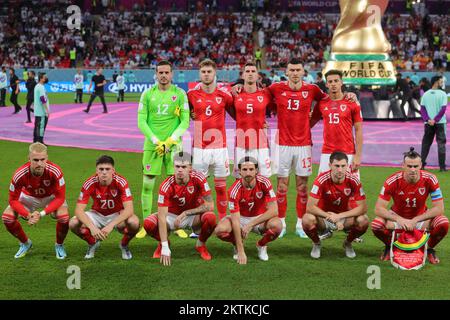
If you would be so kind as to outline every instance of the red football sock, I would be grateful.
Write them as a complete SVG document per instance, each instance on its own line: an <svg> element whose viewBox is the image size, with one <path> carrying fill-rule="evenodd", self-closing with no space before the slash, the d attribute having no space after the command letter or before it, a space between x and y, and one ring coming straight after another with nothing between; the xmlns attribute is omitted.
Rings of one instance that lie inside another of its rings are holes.
<svg viewBox="0 0 450 320"><path fill-rule="evenodd" d="M433 248L445 237L448 232L449 225L449 221L448 218L442 215L440 215L436 217L431 221L431 227L430 236L428 242L428 244L429 248Z"/></svg>
<svg viewBox="0 0 450 320"><path fill-rule="evenodd" d="M280 218L284 218L286 217L287 205L287 199L286 192L278 191L277 190L276 198L277 196L278 208L278 217Z"/></svg>
<svg viewBox="0 0 450 320"><path fill-rule="evenodd" d="M59 244L63 244L69 230L69 215L67 214L62 216L58 216L56 226L56 243Z"/></svg>
<svg viewBox="0 0 450 320"><path fill-rule="evenodd" d="M226 232L222 233L217 234L218 238L222 240L223 241L233 243L231 244L236 245L235 237L233 232L228 233Z"/></svg>
<svg viewBox="0 0 450 320"><path fill-rule="evenodd" d="M303 230L314 243L319 243L320 241L319 236L317 230L317 228L315 226L309 229L306 229L303 225Z"/></svg>
<svg viewBox="0 0 450 320"><path fill-rule="evenodd" d="M216 226L216 217L214 213L212 212L206 212L202 214L201 219L201 231L198 240L204 243L210 237L214 230Z"/></svg>
<svg viewBox="0 0 450 320"><path fill-rule="evenodd" d="M144 221L144 228L149 235L158 241L161 241L159 234L158 223L158 219L156 215L149 215Z"/></svg>
<svg viewBox="0 0 450 320"><path fill-rule="evenodd" d="M258 242L258 246L264 246L269 242L270 242L278 238L279 234L279 233L277 234L271 230L270 229L266 231L263 236Z"/></svg>
<svg viewBox="0 0 450 320"><path fill-rule="evenodd" d="M347 236L346 241L350 243L355 239L361 236L366 232L367 228L361 228L354 226L350 229L350 231Z"/></svg>
<svg viewBox="0 0 450 320"><path fill-rule="evenodd" d="M80 237L84 240L90 245L92 245L96 243L96 240L92 235L89 229L84 227L80 229L81 236Z"/></svg>
<svg viewBox="0 0 450 320"><path fill-rule="evenodd" d="M296 205L297 217L301 219L305 213L306 211L307 201L308 197L307 192L303 191L302 191L297 194Z"/></svg>
<svg viewBox="0 0 450 320"><path fill-rule="evenodd" d="M216 202L219 218L219 220L226 216L227 212L227 200L226 183L226 179L224 178L215 178L214 181L215 185L216 197Z"/></svg>
<svg viewBox="0 0 450 320"><path fill-rule="evenodd" d="M3 214L2 217L3 222L7 230L22 243L26 243L28 240L28 238L24 232L21 225L14 215L11 215Z"/></svg>
<svg viewBox="0 0 450 320"><path fill-rule="evenodd" d="M391 243L392 234L392 230L387 229L384 223L377 219L376 219L372 222L371 227L372 231L376 237L382 241L388 247Z"/></svg>

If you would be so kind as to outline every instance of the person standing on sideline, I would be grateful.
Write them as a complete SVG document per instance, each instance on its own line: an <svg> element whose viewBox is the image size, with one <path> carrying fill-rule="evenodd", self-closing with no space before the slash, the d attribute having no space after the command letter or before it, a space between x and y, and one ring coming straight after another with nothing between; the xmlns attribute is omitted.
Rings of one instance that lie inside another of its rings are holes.
<svg viewBox="0 0 450 320"><path fill-rule="evenodd" d="M255 59L256 67L259 69L261 69L262 63L262 52L260 48L258 47L256 51L255 52Z"/></svg>
<svg viewBox="0 0 450 320"><path fill-rule="evenodd" d="M120 71L119 75L117 76L115 80L117 87L118 92L117 101L118 102L124 101L124 95L125 83L123 73L123 71Z"/></svg>
<svg viewBox="0 0 450 320"><path fill-rule="evenodd" d="M82 103L83 88L84 84L84 79L81 69L77 69L77 73L74 78L74 82L76 91L75 99L75 103Z"/></svg>
<svg viewBox="0 0 450 320"><path fill-rule="evenodd" d="M44 73L39 73L38 79L38 83L34 89L34 112L35 116L34 135L33 142L40 142L44 144L44 134L48 121L50 110L49 103L46 91L44 86L48 81L47 75Z"/></svg>
<svg viewBox="0 0 450 320"><path fill-rule="evenodd" d="M6 95L7 82L6 67L2 66L0 73L0 107L5 107L6 105L5 101Z"/></svg>
<svg viewBox="0 0 450 320"><path fill-rule="evenodd" d="M103 69L98 67L96 75L93 76L90 83L88 90L89 93L90 91L93 83L95 84L94 91L91 96L86 109L83 110L84 112L89 113L90 108L93 102L97 96L99 96L103 106L103 113L108 113L108 112L104 96L104 87L107 83L105 78L103 74L102 75Z"/></svg>
<svg viewBox="0 0 450 320"><path fill-rule="evenodd" d="M422 141L421 157L422 159L422 167L425 168L427 157L435 135L438 148L438 158L440 170L442 172L447 171L445 162L446 160L446 125L447 121L445 116L447 104L447 96L445 92L441 90L443 80L442 76L433 76L431 80L432 88L425 93L421 100L421 114L425 123L424 133Z"/></svg>
<svg viewBox="0 0 450 320"><path fill-rule="evenodd" d="M404 106L408 101L409 109L414 111L419 112L414 105L412 95L412 91L406 79L404 79L403 80L401 72L396 75L397 82L394 91L397 93L401 93L399 100L401 100L400 110L403 116L403 120L406 121L408 120L408 116L406 112L405 111ZM414 119L414 114L413 117Z"/></svg>
<svg viewBox="0 0 450 320"><path fill-rule="evenodd" d="M10 101L13 105L15 109L14 113L12 114L16 114L19 113L22 109L20 105L19 105L17 101L18 99L18 95L20 91L19 86L20 81L15 72L14 68L10 68L10 80L11 94Z"/></svg>
<svg viewBox="0 0 450 320"><path fill-rule="evenodd" d="M26 82L27 94L27 103L26 107L27 115L27 119L26 123L31 123L31 112L34 112L33 108L31 107L34 101L34 89L37 83L36 84L35 76L35 72L33 71L29 71L28 74L28 78Z"/></svg>

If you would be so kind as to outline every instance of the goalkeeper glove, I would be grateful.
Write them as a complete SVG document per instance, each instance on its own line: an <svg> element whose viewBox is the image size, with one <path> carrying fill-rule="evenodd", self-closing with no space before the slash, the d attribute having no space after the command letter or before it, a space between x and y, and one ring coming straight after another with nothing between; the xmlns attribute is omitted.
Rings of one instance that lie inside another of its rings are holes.
<svg viewBox="0 0 450 320"><path fill-rule="evenodd" d="M180 117L181 108L178 106L177 106L174 111L174 114L178 117Z"/></svg>
<svg viewBox="0 0 450 320"><path fill-rule="evenodd" d="M168 138L164 141L164 143L166 150L170 150L172 146L177 144L178 142L174 140L170 137Z"/></svg>
<svg viewBox="0 0 450 320"><path fill-rule="evenodd" d="M156 145L155 150L158 156L162 157L164 154L166 150L166 144L165 146L164 142L158 141Z"/></svg>

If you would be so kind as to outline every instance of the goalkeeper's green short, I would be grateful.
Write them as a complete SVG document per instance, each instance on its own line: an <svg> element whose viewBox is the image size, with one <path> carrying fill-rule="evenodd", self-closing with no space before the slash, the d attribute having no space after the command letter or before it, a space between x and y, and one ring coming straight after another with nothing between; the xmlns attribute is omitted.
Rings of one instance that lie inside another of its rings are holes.
<svg viewBox="0 0 450 320"><path fill-rule="evenodd" d="M158 176L162 174L162 167L164 163L166 171L167 176L175 174L174 173L173 159L175 153L181 151L181 146L177 144L171 148L171 152L165 153L163 157L161 157L157 154L155 150L144 150L143 155L143 163L142 161L143 169L143 175L153 175Z"/></svg>

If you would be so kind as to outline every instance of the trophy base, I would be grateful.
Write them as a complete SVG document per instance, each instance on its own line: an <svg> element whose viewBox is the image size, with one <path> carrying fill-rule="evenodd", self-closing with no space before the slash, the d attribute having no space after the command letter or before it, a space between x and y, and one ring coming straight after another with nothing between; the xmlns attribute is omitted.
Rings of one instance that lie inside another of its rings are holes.
<svg viewBox="0 0 450 320"><path fill-rule="evenodd" d="M327 63L323 73L324 74L330 70L335 69L339 70L343 72L343 81L345 84L362 85L395 85L396 81L396 72L392 62L386 54L331 54L331 58Z"/></svg>

